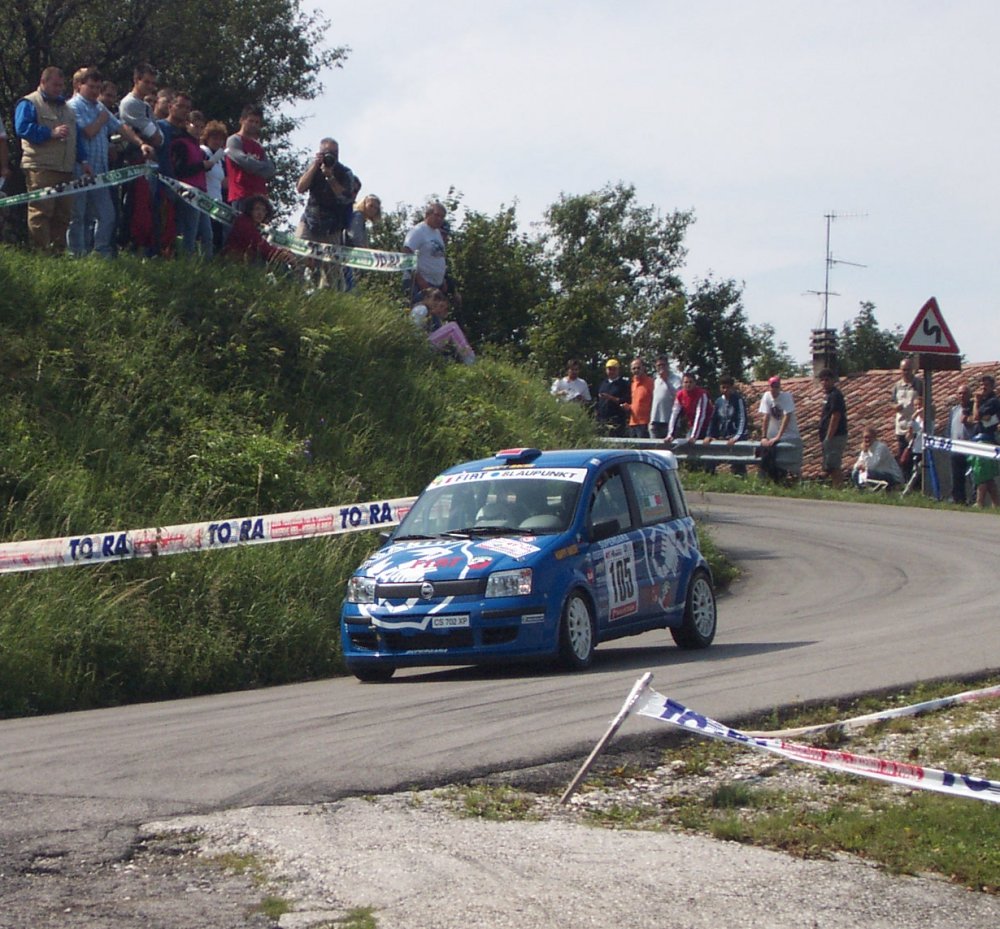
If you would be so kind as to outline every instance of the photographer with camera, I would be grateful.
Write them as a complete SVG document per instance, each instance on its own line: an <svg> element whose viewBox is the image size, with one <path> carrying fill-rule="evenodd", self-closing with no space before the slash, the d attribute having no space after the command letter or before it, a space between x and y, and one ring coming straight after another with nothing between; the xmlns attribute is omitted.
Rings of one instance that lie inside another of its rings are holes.
<svg viewBox="0 0 1000 929"><path fill-rule="evenodd" d="M308 194L308 200L297 231L298 236L309 241L337 244L342 244L344 232L350 226L355 192L354 174L339 161L339 145L335 139L324 138L310 165L297 181L296 189L301 194Z"/></svg>

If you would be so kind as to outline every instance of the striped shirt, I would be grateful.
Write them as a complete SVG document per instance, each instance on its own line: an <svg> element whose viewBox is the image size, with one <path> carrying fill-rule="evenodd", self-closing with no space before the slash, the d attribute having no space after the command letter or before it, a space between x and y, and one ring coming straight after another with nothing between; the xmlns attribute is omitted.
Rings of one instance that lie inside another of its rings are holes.
<svg viewBox="0 0 1000 929"><path fill-rule="evenodd" d="M109 119L93 138L88 139L83 130L96 120L102 111L106 111L106 107L99 100L91 102L77 93L66 104L74 111L79 136L82 139L87 158L94 173L99 174L109 170L109 137L121 128L121 121L108 111Z"/></svg>

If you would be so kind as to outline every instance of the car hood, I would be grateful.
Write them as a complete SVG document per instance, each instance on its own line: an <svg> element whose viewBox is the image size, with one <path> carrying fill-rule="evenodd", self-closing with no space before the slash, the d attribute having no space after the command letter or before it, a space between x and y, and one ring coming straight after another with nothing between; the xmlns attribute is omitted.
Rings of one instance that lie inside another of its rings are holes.
<svg viewBox="0 0 1000 929"><path fill-rule="evenodd" d="M499 570L510 570L528 565L539 552L543 552L557 544L560 536L535 536L516 534L478 538L456 538L442 537L430 540L392 542L378 550L361 565L356 573L373 578L382 583L402 583L428 579L434 580L469 579L485 576Z"/></svg>

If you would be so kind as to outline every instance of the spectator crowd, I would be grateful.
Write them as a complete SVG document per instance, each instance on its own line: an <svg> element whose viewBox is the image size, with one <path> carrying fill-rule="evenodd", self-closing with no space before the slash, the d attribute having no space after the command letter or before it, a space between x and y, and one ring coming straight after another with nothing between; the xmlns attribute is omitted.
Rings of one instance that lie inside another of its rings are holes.
<svg viewBox="0 0 1000 929"><path fill-rule="evenodd" d="M236 131L197 109L190 93L158 85L158 74L150 64L136 65L131 89L119 102L118 87L91 66L75 71L69 95L63 70L53 66L43 69L38 88L17 102L13 129L21 143L21 166L27 191L40 193L27 204L28 239L33 248L53 253L94 254L110 259L122 248L150 258L197 254L206 259L219 254L255 263L279 262L300 265L317 285L352 290L354 270L319 254L324 246L369 247L369 225L381 219L381 201L373 193L360 198L362 181L340 158L339 142L325 136L294 187L307 200L295 234L317 250L301 258L264 235L274 213L268 189L278 170L261 141L264 119L262 107L249 103L243 108ZM459 324L447 318L452 306L460 306L460 296L446 265L447 209L435 200L427 205L423 220L407 232L403 252L415 255L415 269L403 275L403 284L411 319L433 346L470 365L476 356ZM48 195L46 191L79 179L96 179L117 167L154 166L157 175L86 184L72 194ZM0 197L12 175L7 135L0 120Z"/></svg>
<svg viewBox="0 0 1000 929"><path fill-rule="evenodd" d="M171 257L176 254L227 255L255 262L295 260L289 251L267 243L260 228L273 214L268 185L276 177L277 167L261 141L264 119L263 108L248 102L235 128L200 111L189 93L158 85L158 72L149 64L140 64L134 68L132 88L119 100L119 88L95 67L78 68L69 83L60 67L45 67L38 88L16 102L13 127L21 148L20 166L27 192L43 192L75 180L92 179L119 168L146 165L154 167L159 177L140 176L122 183L85 185L75 193L30 199L27 206L28 239L32 247L50 252L111 257L124 248L145 256ZM362 182L339 158L339 144L325 137L295 187L307 200L297 234L312 243L368 247L367 225L381 216L381 203L374 194L358 199ZM14 171L7 134L0 120L0 193L10 194Z"/></svg>
<svg viewBox="0 0 1000 929"><path fill-rule="evenodd" d="M638 356L629 363L631 378L625 376L618 358L607 358L604 377L593 397L578 360L570 359L565 374L552 382L551 393L559 401L584 405L593 412L601 432L612 438L651 440L683 452L690 467L712 471L723 461L734 474L743 477L752 462L764 476L779 482L798 478L804 444L795 399L777 375L770 377L757 405L757 422L752 420L746 398L731 374L720 374L718 396L713 399L691 371L673 375L667 356L657 357L654 376L649 376L645 361ZM814 430L820 470L836 489L848 482L859 489L909 491L918 480L925 452L924 384L911 358L903 358L897 380L883 402L886 414L883 426L895 440L893 448L879 438L880 426L875 422L864 422L860 431L861 446L851 467L844 466L848 448L848 404L835 371L823 367L816 376L821 392L821 402L807 404L819 410ZM941 437L996 445L1000 421L1000 403L993 374L981 373L971 385L961 384L946 415L938 420L936 431ZM1000 506L997 481L1000 467L995 459L952 451L946 456L952 503Z"/></svg>
<svg viewBox="0 0 1000 929"><path fill-rule="evenodd" d="M120 167L154 166L157 174L104 185L85 185L74 194L33 198L27 205L28 238L34 249L110 258L123 248L149 257L196 253L207 259L219 254L257 263L278 261L306 266L318 285L352 289L353 270L334 261L299 258L264 235L273 214L268 188L278 169L261 141L265 113L252 102L243 107L236 130L198 110L189 93L161 86L151 64L136 65L131 90L119 100L117 86L92 66L74 72L68 94L64 72L54 65L43 69L38 88L17 101L13 127L21 147L20 165L28 192L43 192L75 180L96 178ZM803 442L794 399L777 375L770 378L757 406L756 431L745 398L732 376L722 373L714 402L693 371L672 375L668 357L660 355L651 375L643 358L632 359L627 378L617 358L607 358L604 377L593 396L574 359L550 389L559 400L588 406L608 436L659 440L668 446L701 446L705 469L725 460L736 475L746 475L746 461L732 447L757 439L753 460L773 481L797 477ZM461 306L461 296L447 269L447 210L435 200L405 237L403 251L415 256L415 267L402 276L411 321L436 348L469 365L476 355L459 323L447 317ZM307 200L295 235L321 250L323 246L369 247L368 226L382 216L378 196L360 197L362 182L341 160L338 140L325 136L294 187ZM855 486L910 487L924 453L923 384L912 359L905 358L891 396L895 450L877 438L878 428L866 423L861 432L862 444L848 477ZM848 408L834 371L825 368L817 375L824 397L817 428L822 470L836 488L845 482L844 457L848 440ZM996 444L1000 407L993 376L986 373L975 385L961 387L947 418L945 435ZM949 460L954 502L1000 506L997 461L955 453ZM0 196L9 193L14 172L7 135L0 119Z"/></svg>

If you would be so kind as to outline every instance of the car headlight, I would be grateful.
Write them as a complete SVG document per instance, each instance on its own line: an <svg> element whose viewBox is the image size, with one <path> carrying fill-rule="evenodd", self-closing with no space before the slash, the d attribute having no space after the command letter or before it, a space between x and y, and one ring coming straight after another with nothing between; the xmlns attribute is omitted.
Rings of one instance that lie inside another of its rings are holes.
<svg viewBox="0 0 1000 929"><path fill-rule="evenodd" d="M515 570L496 572L490 575L487 582L485 597L503 597L525 595L530 594L532 589L532 570L528 568Z"/></svg>
<svg viewBox="0 0 1000 929"><path fill-rule="evenodd" d="M374 603L375 599L375 589L376 583L374 578L355 575L348 580L346 602L359 604L364 603Z"/></svg>

